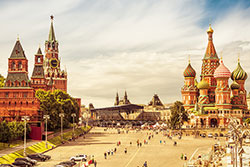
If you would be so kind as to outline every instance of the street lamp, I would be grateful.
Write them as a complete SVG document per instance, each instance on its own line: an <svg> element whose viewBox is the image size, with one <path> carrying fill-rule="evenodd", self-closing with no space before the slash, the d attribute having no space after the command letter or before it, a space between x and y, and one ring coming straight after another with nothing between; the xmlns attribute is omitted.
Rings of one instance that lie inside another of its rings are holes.
<svg viewBox="0 0 250 167"><path fill-rule="evenodd" d="M65 115L63 114L65 113L59 113L59 117L61 118L61 141L63 141L63 119Z"/></svg>
<svg viewBox="0 0 250 167"><path fill-rule="evenodd" d="M242 125L237 121L238 120L234 118L230 118L229 126L228 126L230 129L231 136L233 136L233 138L235 145L235 157L234 162L236 163L233 165L237 167L237 154L239 154L240 162L239 160L240 164L240 167L242 167L242 155L244 152L242 145L243 147L243 140L246 135L249 135L249 131L248 130L244 130L243 132L242 127ZM238 144L239 144L239 148L237 149Z"/></svg>
<svg viewBox="0 0 250 167"><path fill-rule="evenodd" d="M47 122L49 118L50 120L50 116L49 115L45 115L44 114L43 119L45 119L45 132L46 130L45 135L46 135L45 138L46 144L46 148L48 148L47 145L48 147L47 138Z"/></svg>
<svg viewBox="0 0 250 167"><path fill-rule="evenodd" d="M25 157L26 154L26 122L30 120L29 116L24 116L20 119L24 121L24 150L23 153Z"/></svg>
<svg viewBox="0 0 250 167"><path fill-rule="evenodd" d="M74 114L73 112L71 115L73 119L73 139L75 135L74 130L75 121L74 120L76 116L75 112Z"/></svg>

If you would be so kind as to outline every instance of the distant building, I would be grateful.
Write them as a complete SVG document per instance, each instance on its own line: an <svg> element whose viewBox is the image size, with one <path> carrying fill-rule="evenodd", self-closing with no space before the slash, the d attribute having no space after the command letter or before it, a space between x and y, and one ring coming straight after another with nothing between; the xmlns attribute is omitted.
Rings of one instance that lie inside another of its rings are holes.
<svg viewBox="0 0 250 167"><path fill-rule="evenodd" d="M118 92L117 92L114 105L117 106L118 105L122 105L131 104L128 98L127 93L125 90L125 94L123 99L119 100L119 97Z"/></svg>

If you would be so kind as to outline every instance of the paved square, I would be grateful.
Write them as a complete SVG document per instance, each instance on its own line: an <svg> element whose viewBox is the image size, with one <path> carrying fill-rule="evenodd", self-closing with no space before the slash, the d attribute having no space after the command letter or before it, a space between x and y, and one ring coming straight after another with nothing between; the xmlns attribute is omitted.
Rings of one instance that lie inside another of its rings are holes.
<svg viewBox="0 0 250 167"><path fill-rule="evenodd" d="M38 166L43 167L51 167L60 162L68 160L71 156L75 156L77 154L81 154L94 155L95 159L97 162L97 166L104 167L141 167L146 160L149 167L161 167L163 166L180 167L186 162L180 159L181 153L186 153L188 158L194 153L198 147L202 151L206 151L210 149L212 145L216 142L214 139L202 138L195 138L192 136L185 136L180 140L176 137L171 140L163 136L161 132L158 135L154 134L154 137L150 140L148 144L144 145L144 144L139 148L137 147L136 142L139 139L143 144L143 140L147 138L147 133L151 133L148 131L143 131L139 132L131 131L127 134L125 133L117 134L117 130L111 129L104 131L104 128L94 128L86 137L85 139L81 137L75 141L65 144L45 154L53 156L51 160L47 162L40 162ZM109 155L106 161L104 158L104 152L115 148L117 148L117 153L113 155ZM173 142L174 140L178 142L177 146L173 146ZM119 141L121 141L121 145L117 147L116 143ZM127 154L123 153L125 148L127 148L128 152ZM160 140L164 141L165 139L166 143L160 144ZM133 144L130 147L130 142Z"/></svg>

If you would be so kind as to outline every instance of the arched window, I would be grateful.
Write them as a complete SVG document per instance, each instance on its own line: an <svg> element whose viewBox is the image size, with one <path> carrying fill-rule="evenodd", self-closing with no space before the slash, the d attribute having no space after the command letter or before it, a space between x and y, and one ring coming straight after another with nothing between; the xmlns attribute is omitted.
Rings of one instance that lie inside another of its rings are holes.
<svg viewBox="0 0 250 167"><path fill-rule="evenodd" d="M28 102L26 100L26 105L28 105Z"/></svg>
<svg viewBox="0 0 250 167"><path fill-rule="evenodd" d="M12 70L16 69L15 68L15 62L12 62L11 67Z"/></svg>
<svg viewBox="0 0 250 167"><path fill-rule="evenodd" d="M20 60L18 63L18 69L22 69L22 62Z"/></svg>
<svg viewBox="0 0 250 167"><path fill-rule="evenodd" d="M39 57L38 56L37 62L40 63L41 62L41 58Z"/></svg>

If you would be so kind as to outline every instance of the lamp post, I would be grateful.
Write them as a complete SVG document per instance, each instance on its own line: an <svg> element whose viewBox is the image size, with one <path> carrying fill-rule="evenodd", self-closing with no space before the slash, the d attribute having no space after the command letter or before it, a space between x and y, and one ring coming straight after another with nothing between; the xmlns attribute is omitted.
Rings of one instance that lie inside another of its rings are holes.
<svg viewBox="0 0 250 167"><path fill-rule="evenodd" d="M71 115L73 119L73 139L75 135L74 130L75 120L74 122L76 115L77 114L73 113Z"/></svg>
<svg viewBox="0 0 250 167"><path fill-rule="evenodd" d="M238 163L237 165L237 156L239 153L239 157L240 167L242 167L243 163L242 162L242 155L244 152L242 145L243 147L243 140L246 135L249 135L249 131L247 130L242 130L242 126L237 119L233 118L230 118L230 121L228 126L230 129L231 136L233 136L233 138L235 145L235 153L234 162L236 163L233 165L237 167ZM239 146L239 149L236 148Z"/></svg>
<svg viewBox="0 0 250 167"><path fill-rule="evenodd" d="M29 116L24 116L20 119L24 121L24 152L23 150L24 157L26 154L26 130L27 132L26 127L27 121L31 120L30 119Z"/></svg>
<svg viewBox="0 0 250 167"><path fill-rule="evenodd" d="M63 114L65 113L59 113L59 117L61 118L61 141L63 141L63 119L65 115Z"/></svg>
<svg viewBox="0 0 250 167"><path fill-rule="evenodd" d="M43 119L45 119L45 136L46 148L48 148L47 137L47 122L49 118L50 120L50 116L49 115L45 115L44 114Z"/></svg>

